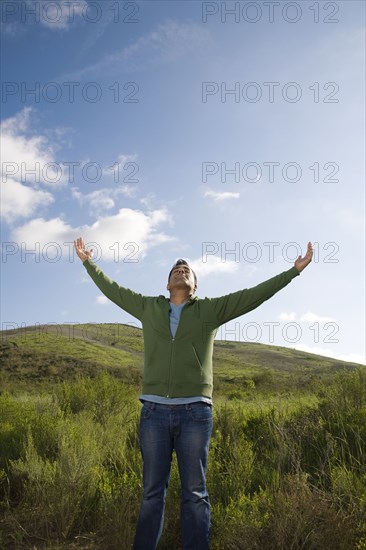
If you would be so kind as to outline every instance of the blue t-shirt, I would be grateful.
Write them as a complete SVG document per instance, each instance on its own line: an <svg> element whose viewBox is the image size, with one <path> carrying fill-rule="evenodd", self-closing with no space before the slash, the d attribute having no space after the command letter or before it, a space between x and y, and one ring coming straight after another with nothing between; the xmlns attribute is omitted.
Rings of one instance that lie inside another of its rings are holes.
<svg viewBox="0 0 366 550"><path fill-rule="evenodd" d="M179 323L181 312L184 306L187 302L178 305L171 302L170 303L170 329L172 337L175 338L176 333Z"/></svg>

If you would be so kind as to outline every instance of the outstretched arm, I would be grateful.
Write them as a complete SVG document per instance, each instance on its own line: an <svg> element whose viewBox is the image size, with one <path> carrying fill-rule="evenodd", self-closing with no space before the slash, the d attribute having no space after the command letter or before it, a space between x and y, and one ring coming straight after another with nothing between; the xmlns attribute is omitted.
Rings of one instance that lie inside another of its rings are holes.
<svg viewBox="0 0 366 550"><path fill-rule="evenodd" d="M216 314L218 321L218 326L250 311L256 308L290 283L293 278L299 275L302 270L311 262L313 254L312 244L309 241L306 253L304 257L299 256L295 262L293 267L286 271L261 283L254 287L235 292L219 298L212 298L211 302Z"/></svg>
<svg viewBox="0 0 366 550"><path fill-rule="evenodd" d="M92 262L93 249L89 250L85 249L85 244L83 238L79 236L74 242L75 249L78 256L82 261L90 277L107 298L108 298L118 306L132 315L141 320L144 307L144 297L140 294L121 286L104 274L102 270Z"/></svg>
<svg viewBox="0 0 366 550"><path fill-rule="evenodd" d="M307 251L304 257L300 255L295 262L295 266L298 270L300 272L312 261L313 253L313 249L312 244L310 241L307 246Z"/></svg>

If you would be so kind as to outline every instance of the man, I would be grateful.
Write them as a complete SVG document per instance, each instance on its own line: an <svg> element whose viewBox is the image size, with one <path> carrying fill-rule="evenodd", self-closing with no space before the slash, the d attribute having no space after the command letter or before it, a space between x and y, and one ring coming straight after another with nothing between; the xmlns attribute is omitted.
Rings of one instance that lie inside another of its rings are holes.
<svg viewBox="0 0 366 550"><path fill-rule="evenodd" d="M197 288L197 277L185 260L177 260L169 274L167 288L170 294L169 299L162 295L155 297L143 296L119 285L107 277L91 260L92 251L86 251L82 237L75 241L76 251L94 282L109 299L142 322L145 350L143 388L140 398L143 404L140 419L140 446L143 459L143 493L133 550L154 550L157 546L163 527L165 500L169 479L173 449L176 453L181 483L181 514L182 542L184 550L209 550L210 506L206 485L206 473L209 445L212 429L212 359L214 339L219 326L256 308L283 288L311 262L313 253L312 244L308 243L307 252L304 257L299 256L292 268L250 289L245 289L217 298L200 299L194 295Z"/></svg>

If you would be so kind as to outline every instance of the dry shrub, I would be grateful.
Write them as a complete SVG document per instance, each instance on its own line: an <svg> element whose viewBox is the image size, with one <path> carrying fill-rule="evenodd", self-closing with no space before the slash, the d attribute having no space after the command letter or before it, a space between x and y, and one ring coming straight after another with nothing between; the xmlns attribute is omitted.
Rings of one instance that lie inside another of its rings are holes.
<svg viewBox="0 0 366 550"><path fill-rule="evenodd" d="M263 532L262 548L272 550L350 550L355 548L354 543L355 527L351 517L341 510L337 508L329 495L316 490L309 486L306 475L302 473L295 475L288 475L284 477L279 491L273 496L271 517L267 527Z"/></svg>

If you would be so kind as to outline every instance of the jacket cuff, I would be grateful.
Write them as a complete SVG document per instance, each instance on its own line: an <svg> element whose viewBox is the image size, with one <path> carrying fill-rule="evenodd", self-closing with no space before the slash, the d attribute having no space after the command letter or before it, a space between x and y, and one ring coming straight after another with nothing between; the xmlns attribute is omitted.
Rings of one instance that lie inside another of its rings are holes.
<svg viewBox="0 0 366 550"><path fill-rule="evenodd" d="M287 272L289 273L293 276L291 277L295 277L300 275L300 271L294 266Z"/></svg>

